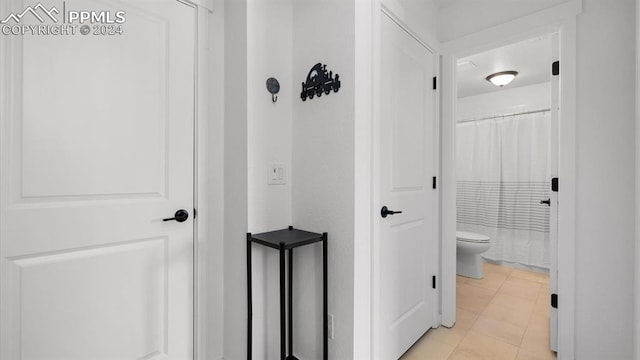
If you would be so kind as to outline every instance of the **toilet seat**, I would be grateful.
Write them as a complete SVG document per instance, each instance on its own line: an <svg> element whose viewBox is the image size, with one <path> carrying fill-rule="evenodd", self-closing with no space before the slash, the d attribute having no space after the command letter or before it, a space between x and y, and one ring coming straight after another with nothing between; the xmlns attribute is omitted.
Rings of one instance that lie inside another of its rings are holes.
<svg viewBox="0 0 640 360"><path fill-rule="evenodd" d="M458 241L473 243L488 243L491 239L487 236L475 233L461 231L457 231L456 236Z"/></svg>

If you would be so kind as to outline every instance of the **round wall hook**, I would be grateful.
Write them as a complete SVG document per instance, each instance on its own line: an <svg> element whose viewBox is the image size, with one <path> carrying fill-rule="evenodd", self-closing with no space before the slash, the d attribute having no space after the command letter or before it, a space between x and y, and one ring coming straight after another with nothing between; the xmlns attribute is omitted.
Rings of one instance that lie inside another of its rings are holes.
<svg viewBox="0 0 640 360"><path fill-rule="evenodd" d="M266 84L267 89L272 95L272 101L274 104L277 100L277 96L276 95L274 95L278 93L280 89L280 85L277 79L271 77L267 79Z"/></svg>

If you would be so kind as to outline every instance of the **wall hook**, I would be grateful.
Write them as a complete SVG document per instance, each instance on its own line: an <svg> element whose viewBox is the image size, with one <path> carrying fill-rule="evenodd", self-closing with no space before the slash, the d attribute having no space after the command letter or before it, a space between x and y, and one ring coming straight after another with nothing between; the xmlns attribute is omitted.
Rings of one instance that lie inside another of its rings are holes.
<svg viewBox="0 0 640 360"><path fill-rule="evenodd" d="M339 78L339 74L336 73L334 77L333 71L327 71L325 64L318 63L312 67L307 76L306 82L302 82L302 88L301 97L302 101L306 101L307 98L312 99L316 96L319 97L324 93L325 95L329 95L331 91L338 92L341 85Z"/></svg>
<svg viewBox="0 0 640 360"><path fill-rule="evenodd" d="M267 89L272 95L272 102L276 104L278 97L274 94L276 94L280 91L280 86L278 80L272 77L267 79L266 84Z"/></svg>

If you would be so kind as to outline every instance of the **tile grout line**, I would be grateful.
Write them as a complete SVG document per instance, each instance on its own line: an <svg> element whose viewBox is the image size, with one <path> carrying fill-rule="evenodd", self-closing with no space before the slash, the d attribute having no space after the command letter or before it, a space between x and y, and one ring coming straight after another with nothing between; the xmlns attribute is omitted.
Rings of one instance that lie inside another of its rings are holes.
<svg viewBox="0 0 640 360"><path fill-rule="evenodd" d="M464 354L471 354L467 348L470 346L460 347L473 334L508 346L514 350L513 356L507 359L516 360L522 354L528 353L534 355L538 354L538 350L522 348L522 344L532 325L536 312L538 304L549 285L548 281L538 276L528 276L512 269L507 274L503 269L509 267L496 265L497 269L485 271L485 279L499 274L501 281L498 287L494 289L486 285L496 284L488 281L483 284L477 284L478 280L457 277L458 285L464 284L471 293L473 300L478 298L474 295L486 296L484 304L478 311L458 306L462 310L474 316L473 320L469 322L469 326L461 332L460 340L455 345L448 341L442 342L448 346L446 359L454 360L462 350ZM485 314L488 308L503 290L509 279L539 285L534 299L522 297L509 293L504 293L505 296L509 296L530 302L533 300L533 305L527 317L527 323L523 326L517 325L506 320L500 320ZM488 333L478 332L479 322L481 316L524 330L519 339L519 345L515 345L504 338L499 338L490 331ZM414 353L403 360L427 359L419 353ZM457 324L450 328L446 328L447 332L454 329ZM428 331L436 332L440 329L432 329ZM549 358L556 359L552 353ZM544 317L544 313L540 313L540 317ZM424 341L424 337L416 343ZM526 269L521 271L527 273ZM475 295L473 291L478 291Z"/></svg>
<svg viewBox="0 0 640 360"><path fill-rule="evenodd" d="M473 283L469 283L469 279L464 282L469 285L487 290L493 291L491 298L477 315L472 324L466 332L465 335L458 345L455 347L453 351L447 359L452 359L452 358L466 338L473 332L473 329L479 319L484 313L489 305L494 299L500 289L503 285L506 280L510 275L505 277L505 278L500 285L496 290L487 289L483 287L473 285ZM496 339L493 336L492 338Z"/></svg>
<svg viewBox="0 0 640 360"><path fill-rule="evenodd" d="M485 336L516 348L516 352L513 360L517 359L522 350L521 346L525 335L531 324L531 320L534 314L535 307L540 296L544 289L544 282L522 278L513 275L514 271L510 271L508 275L504 277L500 285L496 290L488 289L483 286L478 286L468 280L465 283L471 286L493 291L493 294L488 302L477 316L473 323L467 331L464 337L460 343L472 332ZM524 327L524 331L520 338L520 345L515 345L507 342L495 336L488 334L477 333L473 329L481 316L483 316L486 310L491 303L500 292L507 281L511 278L534 283L541 285L537 292L535 301L534 302L534 306L531 310L527 319L527 323ZM458 345L447 359L451 359L460 345Z"/></svg>
<svg viewBox="0 0 640 360"><path fill-rule="evenodd" d="M478 317L476 320L476 323L479 318L479 317L483 315L486 310L491 303L500 292L500 291L508 279L512 277L512 272L510 272L508 276L506 276L499 286L495 291L493 296L491 300L485 307L482 312ZM520 350L520 346L518 344L517 346L504 341L504 339L501 339L495 336L493 336L489 334L480 334L486 336L487 336L495 340L497 340L509 345L513 346L517 348L516 357ZM524 337L524 332L521 338L520 341L521 344ZM470 332L473 330L471 329L468 331ZM525 328L525 333L526 331L526 326Z"/></svg>

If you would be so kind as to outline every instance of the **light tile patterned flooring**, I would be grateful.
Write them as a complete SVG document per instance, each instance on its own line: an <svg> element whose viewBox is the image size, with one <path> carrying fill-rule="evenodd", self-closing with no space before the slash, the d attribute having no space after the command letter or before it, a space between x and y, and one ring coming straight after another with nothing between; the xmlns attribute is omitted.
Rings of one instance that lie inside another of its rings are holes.
<svg viewBox="0 0 640 360"><path fill-rule="evenodd" d="M462 277L457 277L457 321L453 328L440 327L429 331L403 356L401 360L539 360L556 359L555 353L549 350L549 279L546 275L485 263L484 268L484 279L478 280Z"/></svg>

